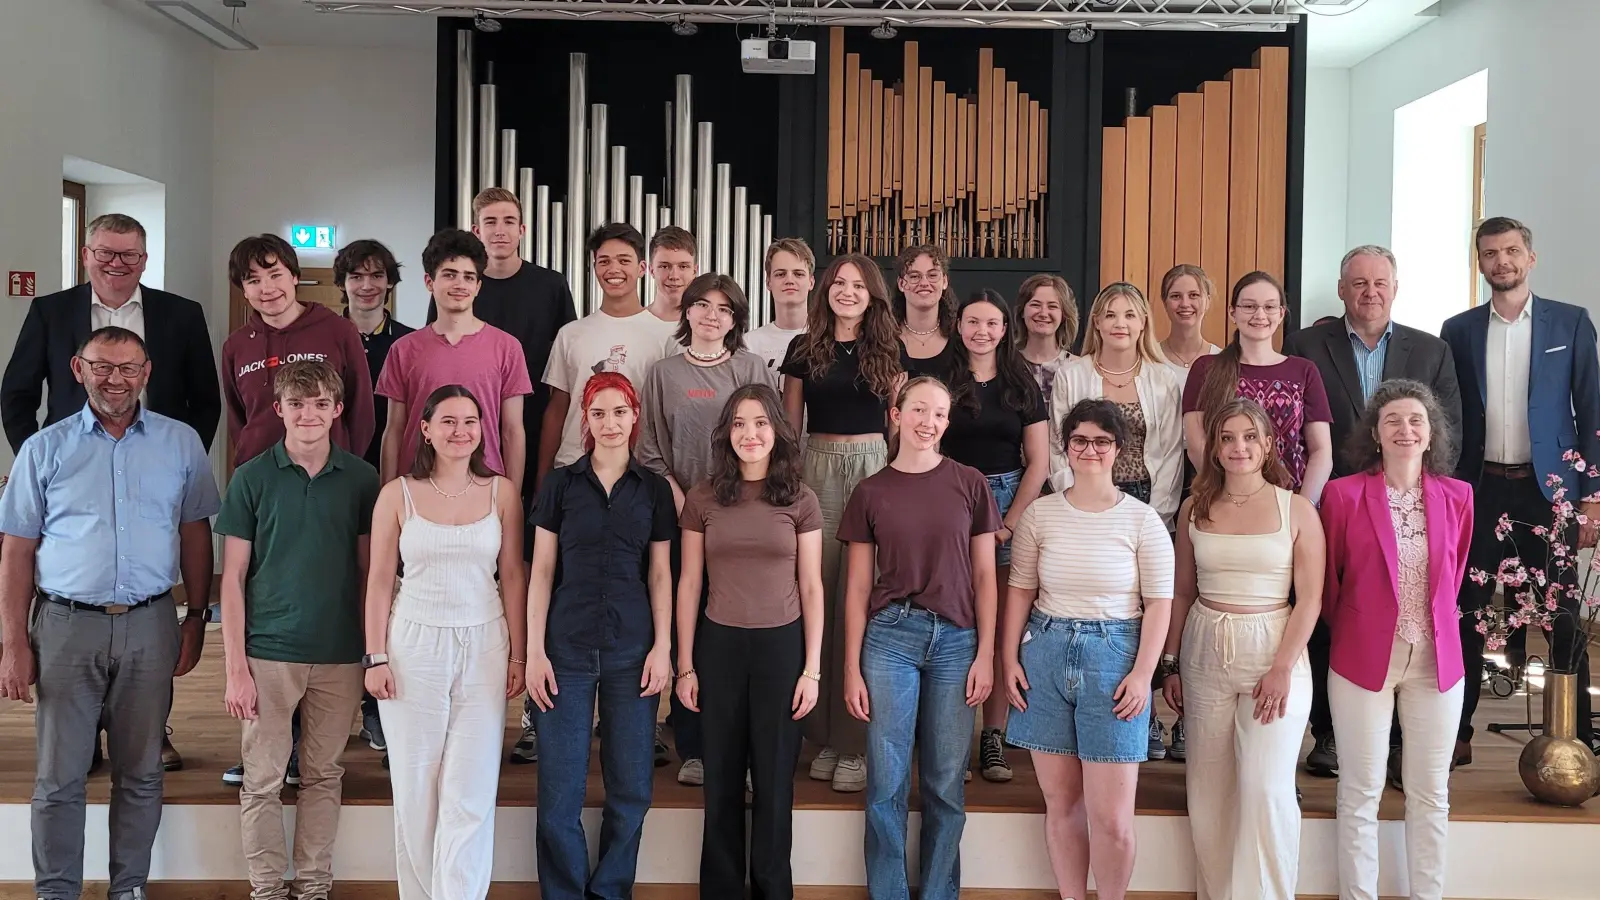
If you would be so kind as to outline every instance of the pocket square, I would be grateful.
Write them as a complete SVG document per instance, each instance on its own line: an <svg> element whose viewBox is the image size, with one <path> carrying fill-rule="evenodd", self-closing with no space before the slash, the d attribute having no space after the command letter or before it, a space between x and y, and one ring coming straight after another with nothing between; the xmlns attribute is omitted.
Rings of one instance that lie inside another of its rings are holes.
<svg viewBox="0 0 1600 900"><path fill-rule="evenodd" d="M1568 345L1561 345L1561 346L1550 348L1543 352L1547 354L1556 352L1564 350L1568 348Z"/></svg>

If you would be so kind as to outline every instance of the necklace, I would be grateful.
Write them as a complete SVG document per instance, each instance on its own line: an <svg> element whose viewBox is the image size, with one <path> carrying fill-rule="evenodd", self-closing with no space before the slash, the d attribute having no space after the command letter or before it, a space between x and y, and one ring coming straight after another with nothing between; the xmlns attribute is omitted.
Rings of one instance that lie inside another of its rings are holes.
<svg viewBox="0 0 1600 900"><path fill-rule="evenodd" d="M448 499L453 499L461 497L469 491L477 482L470 475L467 484L461 491L454 493L448 493L439 487L432 477L430 476L428 480L430 485L438 494Z"/></svg>
<svg viewBox="0 0 1600 900"><path fill-rule="evenodd" d="M710 362L718 360L722 358L728 354L728 350L725 346L720 348L715 353L703 353L695 350L691 347L686 349L686 354L692 358L704 362Z"/></svg>
<svg viewBox="0 0 1600 900"><path fill-rule="evenodd" d="M1105 368L1096 360L1094 364L1096 370L1100 372L1106 381L1116 388L1123 389L1131 385L1137 376L1128 379L1120 382L1114 379L1118 376L1124 376L1137 372L1142 362L1137 360L1134 365L1128 369L1120 372L1113 372Z"/></svg>
<svg viewBox="0 0 1600 900"><path fill-rule="evenodd" d="M844 351L846 355L853 356L856 348L854 340L848 342L849 346L845 346L847 342L836 341L836 346L840 349Z"/></svg>
<svg viewBox="0 0 1600 900"><path fill-rule="evenodd" d="M909 334L921 338L925 338L934 334L939 331L939 327L937 323L934 327L927 330L921 331L912 328L908 325L903 325L903 330Z"/></svg>
<svg viewBox="0 0 1600 900"><path fill-rule="evenodd" d="M1201 355L1205 355L1205 348L1203 344L1201 350L1186 359L1175 351L1171 350L1166 350L1167 356L1183 368L1191 368L1193 364Z"/></svg>
<svg viewBox="0 0 1600 900"><path fill-rule="evenodd" d="M1262 491L1267 486L1267 482L1264 481L1259 487L1247 494L1243 495L1237 495L1231 492L1224 492L1229 502L1236 508L1241 508L1251 499Z"/></svg>

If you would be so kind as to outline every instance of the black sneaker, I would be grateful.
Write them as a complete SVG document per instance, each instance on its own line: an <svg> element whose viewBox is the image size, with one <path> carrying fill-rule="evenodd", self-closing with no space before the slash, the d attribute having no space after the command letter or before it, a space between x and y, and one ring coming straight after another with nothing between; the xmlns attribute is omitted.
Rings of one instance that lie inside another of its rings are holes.
<svg viewBox="0 0 1600 900"><path fill-rule="evenodd" d="M241 763L226 769L222 776L222 782L226 785L234 787L241 787L244 779L244 765Z"/></svg>
<svg viewBox="0 0 1600 900"><path fill-rule="evenodd" d="M1186 754L1186 735L1184 719L1181 715L1176 719L1171 731L1171 741L1168 753L1168 758L1181 762L1185 760Z"/></svg>
<svg viewBox="0 0 1600 900"><path fill-rule="evenodd" d="M981 732L979 752L981 772L984 779L991 782L1002 783L1012 781L1013 771L1005 759L1001 730L997 728L987 728Z"/></svg>
<svg viewBox="0 0 1600 900"><path fill-rule="evenodd" d="M523 727L522 733L509 754L508 762L517 765L531 764L538 762L538 752L537 733L531 722Z"/></svg>
<svg viewBox="0 0 1600 900"><path fill-rule="evenodd" d="M1147 756L1149 760L1156 761L1165 759L1167 755L1167 749L1165 745L1165 729L1159 719L1151 714L1148 736Z"/></svg>
<svg viewBox="0 0 1600 900"><path fill-rule="evenodd" d="M369 711L364 709L362 715L362 724L359 738L366 741L371 749L378 751L386 751L386 741L379 713L376 709Z"/></svg>
<svg viewBox="0 0 1600 900"><path fill-rule="evenodd" d="M291 753L286 769L284 779L284 783L290 786L297 786L301 784L301 779L298 756L298 748L295 748Z"/></svg>
<svg viewBox="0 0 1600 900"><path fill-rule="evenodd" d="M662 727L659 723L655 726L654 737L654 767L664 767L670 763L669 750L662 737Z"/></svg>
<svg viewBox="0 0 1600 900"><path fill-rule="evenodd" d="M1338 763L1335 737L1331 733L1315 738L1314 745L1305 760L1305 768L1308 773L1318 777L1331 778L1338 776Z"/></svg>

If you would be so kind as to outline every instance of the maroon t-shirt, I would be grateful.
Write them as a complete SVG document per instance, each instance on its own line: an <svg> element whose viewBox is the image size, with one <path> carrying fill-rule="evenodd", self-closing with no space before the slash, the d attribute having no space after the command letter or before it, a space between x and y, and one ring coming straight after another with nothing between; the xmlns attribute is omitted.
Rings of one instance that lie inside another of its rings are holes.
<svg viewBox="0 0 1600 900"><path fill-rule="evenodd" d="M869 602L869 616L896 600L907 600L966 629L976 626L970 545L971 536L998 531L1002 521L985 477L975 469L946 458L934 468L924 473L906 473L889 466L859 483L849 499L837 530L837 539L850 543L875 543L878 574Z"/></svg>
<svg viewBox="0 0 1600 900"><path fill-rule="evenodd" d="M1305 425L1312 422L1331 422L1332 416L1323 381L1315 364L1304 358L1289 356L1282 362L1268 366L1241 364L1238 382L1238 395L1255 401L1262 406L1273 424L1280 455L1292 479L1292 488L1297 490L1302 483L1308 455L1304 437ZM1184 388L1182 403L1182 412L1200 411L1200 397L1207 374L1218 358L1215 354L1201 357L1194 362Z"/></svg>

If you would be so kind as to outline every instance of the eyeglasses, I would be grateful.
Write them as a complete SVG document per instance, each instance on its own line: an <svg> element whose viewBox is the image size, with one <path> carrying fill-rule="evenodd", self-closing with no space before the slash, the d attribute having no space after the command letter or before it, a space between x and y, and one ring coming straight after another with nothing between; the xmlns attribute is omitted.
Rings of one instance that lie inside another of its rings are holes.
<svg viewBox="0 0 1600 900"><path fill-rule="evenodd" d="M1090 439L1082 436L1071 436L1068 440L1068 446L1074 453L1081 454L1092 448L1096 454L1103 454L1112 450L1116 445L1115 439L1102 437Z"/></svg>
<svg viewBox="0 0 1600 900"><path fill-rule="evenodd" d="M936 270L926 274L919 272L909 272L902 276L904 281L908 284L913 285L920 285L926 282L930 284L935 283L944 276L942 272Z"/></svg>
<svg viewBox="0 0 1600 900"><path fill-rule="evenodd" d="M91 248L91 254L96 261L105 264L119 259L126 265L136 265L146 258L147 254L142 251L117 251L101 248Z"/></svg>
<svg viewBox="0 0 1600 900"><path fill-rule="evenodd" d="M1262 312L1270 316L1276 315L1282 313L1284 308L1279 304L1271 304L1259 305L1251 303L1242 303L1236 305L1236 309L1248 316L1252 317L1258 312Z"/></svg>
<svg viewBox="0 0 1600 900"><path fill-rule="evenodd" d="M137 378L144 372L147 362L119 364L93 360L81 356L77 357L86 365L94 376L102 378L109 377L114 371L120 374L123 378L131 380Z"/></svg>

